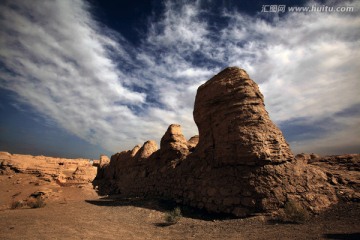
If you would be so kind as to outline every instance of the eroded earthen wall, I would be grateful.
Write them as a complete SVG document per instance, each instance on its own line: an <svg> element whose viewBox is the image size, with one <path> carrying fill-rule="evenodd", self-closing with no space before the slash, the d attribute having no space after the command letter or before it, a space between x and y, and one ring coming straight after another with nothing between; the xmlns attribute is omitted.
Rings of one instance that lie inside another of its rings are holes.
<svg viewBox="0 0 360 240"><path fill-rule="evenodd" d="M231 213L237 216L244 216L256 212L275 212L281 210L287 201L295 201L299 203L305 208L314 212L321 211L337 201L334 189L327 181L327 175L318 168L310 166L305 162L295 159L281 132L270 119L265 109L263 97L256 83L252 81L244 70L232 67L224 70L199 87L194 105L194 118L199 130L199 137L194 137L187 141L182 134L180 126L174 124L169 127L161 141L160 150L154 141L148 141L142 147L136 146L132 151L126 151L112 155L110 163L99 168L96 185L98 183L101 192L111 194L121 194L126 197L137 196L169 198L181 203L215 212Z"/></svg>

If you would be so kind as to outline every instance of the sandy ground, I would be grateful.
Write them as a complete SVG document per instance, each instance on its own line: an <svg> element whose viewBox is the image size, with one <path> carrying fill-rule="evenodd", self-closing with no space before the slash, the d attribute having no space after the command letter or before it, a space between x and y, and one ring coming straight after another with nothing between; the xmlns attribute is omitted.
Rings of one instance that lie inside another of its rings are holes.
<svg viewBox="0 0 360 240"><path fill-rule="evenodd" d="M190 209L183 208L183 216L178 223L170 226L164 225L164 215L167 210L173 208L171 204L157 200L149 200L135 199L129 200L98 197L90 186L59 187L51 183L40 183L40 187L28 182L32 176L24 176L20 173L10 178L6 176L0 176L0 186L1 192L0 205L4 207L0 211L0 239L360 239L360 203L353 203L349 204L343 203L303 224L266 223L262 217L256 217L244 219L228 219L223 217L206 215L200 212L194 212ZM46 207L33 209L28 208L14 209L4 208L9 202L9 198L24 196L32 191L31 187L52 188L53 199L48 199Z"/></svg>

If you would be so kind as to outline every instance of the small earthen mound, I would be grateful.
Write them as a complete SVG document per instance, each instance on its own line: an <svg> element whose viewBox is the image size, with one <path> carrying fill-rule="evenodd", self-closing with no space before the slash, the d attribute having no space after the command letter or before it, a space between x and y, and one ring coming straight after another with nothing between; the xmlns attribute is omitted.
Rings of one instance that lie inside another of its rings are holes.
<svg viewBox="0 0 360 240"><path fill-rule="evenodd" d="M199 135L196 135L192 137L188 140L187 145L188 148L190 152L193 152L198 144L199 140Z"/></svg>
<svg viewBox="0 0 360 240"><path fill-rule="evenodd" d="M155 141L151 140L145 142L143 146L136 152L135 157L136 159L140 160L144 160L148 158L155 152L158 150L158 147ZM132 154L134 151L133 149Z"/></svg>
<svg viewBox="0 0 360 240"><path fill-rule="evenodd" d="M161 146L160 150L161 158L165 160L169 160L182 159L186 157L189 153L188 147L188 143L186 139L182 133L181 126L177 124L173 124L168 127L168 128L161 140L160 146Z"/></svg>

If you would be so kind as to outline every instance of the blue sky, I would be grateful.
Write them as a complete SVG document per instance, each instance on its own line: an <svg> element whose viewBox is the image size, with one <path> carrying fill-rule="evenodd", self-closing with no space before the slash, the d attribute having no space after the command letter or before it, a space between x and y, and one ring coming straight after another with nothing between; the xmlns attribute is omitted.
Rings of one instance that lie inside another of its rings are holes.
<svg viewBox="0 0 360 240"><path fill-rule="evenodd" d="M187 139L198 133L192 116L193 106L197 87L227 66L237 66L246 70L252 79L258 83L265 97L266 108L274 122L280 127L294 152L314 152L322 154L359 153L360 139L360 85L359 81L360 71L360 31L359 2L308 1L234 1L130 1L59 1L15 1L0 2L0 116L0 151L70 157L98 158L99 154L108 154L129 149L150 139L159 141L169 125L173 123L181 124ZM262 4L283 4L287 6L354 6L354 12L262 13Z"/></svg>

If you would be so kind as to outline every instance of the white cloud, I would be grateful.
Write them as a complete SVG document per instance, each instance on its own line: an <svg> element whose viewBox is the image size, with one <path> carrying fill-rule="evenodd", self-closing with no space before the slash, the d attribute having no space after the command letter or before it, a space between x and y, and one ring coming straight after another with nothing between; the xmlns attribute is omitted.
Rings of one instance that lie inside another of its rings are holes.
<svg viewBox="0 0 360 240"><path fill-rule="evenodd" d="M263 20L261 15L252 17L235 12L223 10L221 18L229 24L217 28L210 27L206 17L212 17L201 6L200 2L179 4L168 1L165 5L165 11L158 22L149 22L149 30L136 48L127 42L121 35L97 23L91 15L87 4L80 0L76 1L27 2L23 1L10 1L0 6L1 43L0 58L6 70L1 71L2 86L17 93L22 100L55 121L66 130L86 140L112 151L125 150L148 139L159 140L170 123L180 123L188 139L198 132L191 116L197 87L226 66L236 65L245 69L259 85L265 96L266 105L271 117L277 124L293 119L304 118L310 124L324 118L333 118L339 128L336 133L328 132L321 141L330 145L345 139L350 130L360 131L356 120L340 120L334 114L360 102L359 85L360 34L358 30L360 25L360 16L347 13L289 13L286 17L274 18L272 22ZM316 150L312 146L318 146L313 141L293 142L296 151L309 149ZM360 141L354 134L350 134L352 141L359 145ZM358 10L360 3L351 3Z"/></svg>
<svg viewBox="0 0 360 240"><path fill-rule="evenodd" d="M144 103L145 95L130 90L124 87L119 71L107 51L107 47L122 48L114 40L99 33L96 24L89 15L86 4L81 1L53 1L21 2L12 1L1 6L1 23L2 46L11 46L0 49L0 56L6 68L10 71L1 71L2 86L18 93L22 101L31 105L41 113L55 120L62 127L74 134L86 140L96 144L101 144L108 149L112 146L111 141L121 141L128 137L120 134L118 135L113 131L113 127L105 119L115 113L125 123L127 118L134 118L134 114L128 109L127 105ZM103 140L109 136L108 142ZM121 102L119 106L114 102Z"/></svg>

